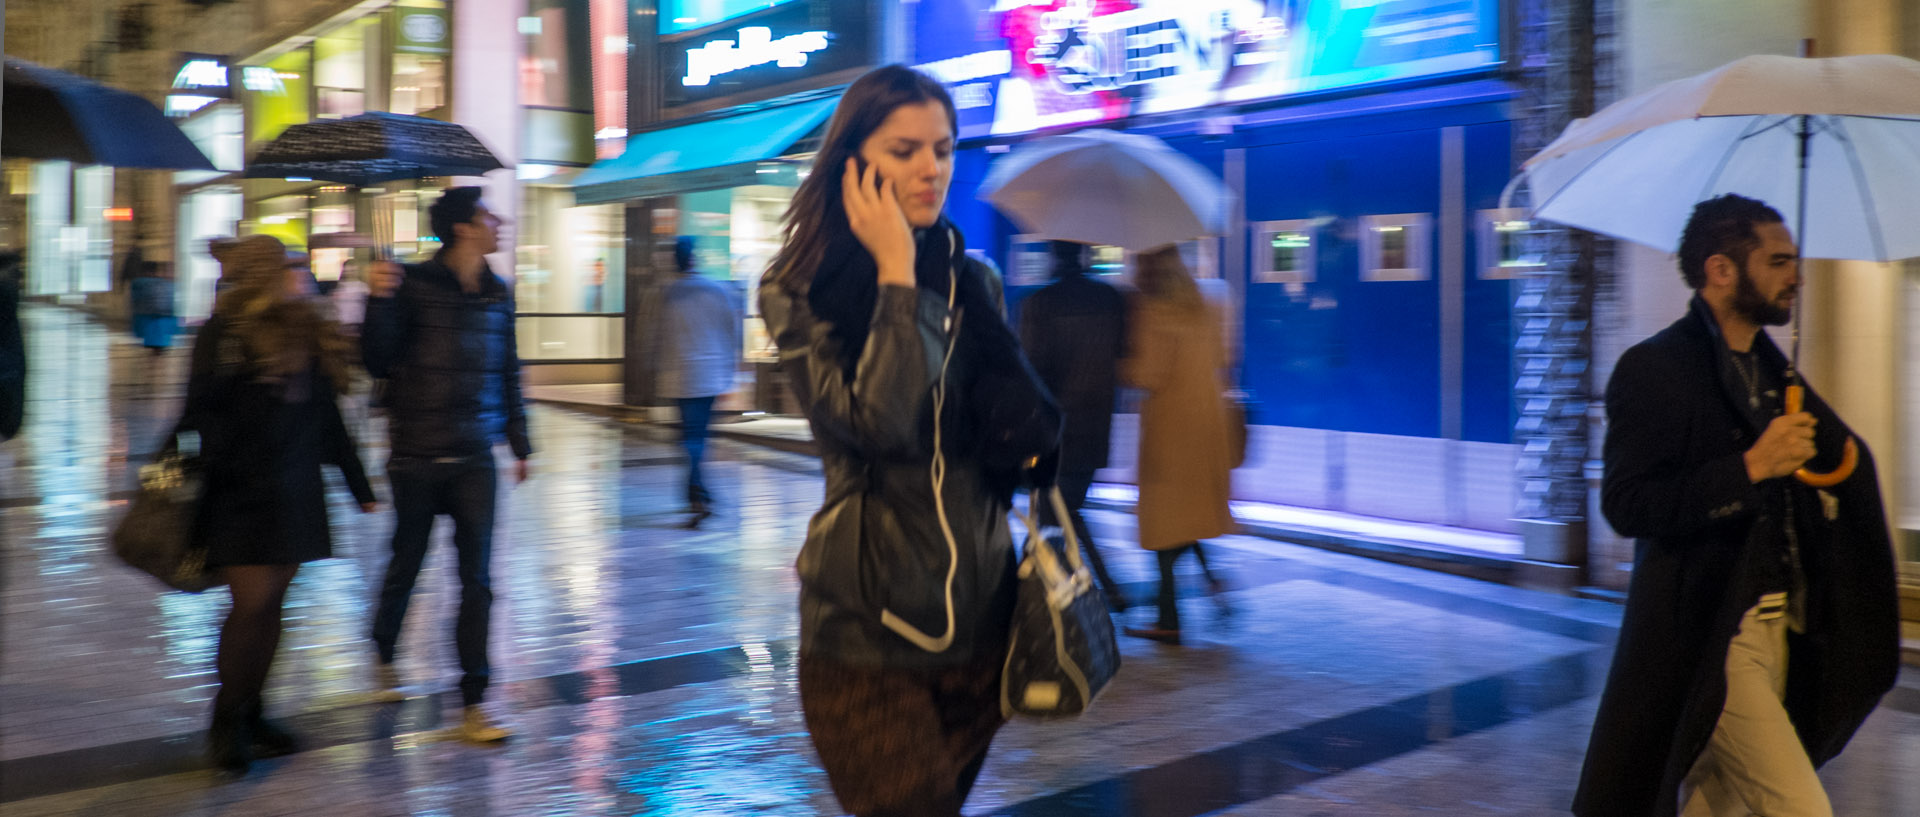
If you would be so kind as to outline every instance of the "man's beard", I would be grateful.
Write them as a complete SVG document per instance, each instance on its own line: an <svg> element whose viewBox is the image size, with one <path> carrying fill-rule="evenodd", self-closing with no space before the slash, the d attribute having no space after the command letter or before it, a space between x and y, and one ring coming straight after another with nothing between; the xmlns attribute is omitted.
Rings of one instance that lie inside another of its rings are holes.
<svg viewBox="0 0 1920 817"><path fill-rule="evenodd" d="M1754 324L1762 326L1780 326L1788 323L1792 316L1792 307L1780 305L1767 299L1759 292L1744 263L1737 264L1737 284L1732 306L1735 312ZM1796 288L1790 287L1782 293L1793 292Z"/></svg>

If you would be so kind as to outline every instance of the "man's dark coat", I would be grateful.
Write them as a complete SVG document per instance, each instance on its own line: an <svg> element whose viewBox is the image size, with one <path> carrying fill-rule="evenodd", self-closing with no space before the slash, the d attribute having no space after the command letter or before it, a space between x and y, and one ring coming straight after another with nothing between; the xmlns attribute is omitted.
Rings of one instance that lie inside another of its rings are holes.
<svg viewBox="0 0 1920 817"><path fill-rule="evenodd" d="M1636 538L1636 559L1617 648L1597 715L1573 811L1582 817L1675 815L1680 784L1708 742L1726 699L1725 657L1742 617L1764 591L1756 582L1753 560L1764 557L1752 533L1764 525L1780 526L1780 509L1790 509L1807 584L1805 633L1790 635L1786 708L1816 767L1837 755L1895 680L1898 670L1898 613L1891 543L1872 458L1863 444L1857 473L1825 494L1786 477L1751 485L1742 458L1772 418L1748 408L1747 391L1708 307L1696 296L1690 314L1623 354L1608 386L1602 511L1617 532ZM1805 408L1817 417L1815 471L1833 469L1850 432L1829 406L1809 390ZM1763 331L1753 343L1761 365L1781 372L1786 359Z"/></svg>

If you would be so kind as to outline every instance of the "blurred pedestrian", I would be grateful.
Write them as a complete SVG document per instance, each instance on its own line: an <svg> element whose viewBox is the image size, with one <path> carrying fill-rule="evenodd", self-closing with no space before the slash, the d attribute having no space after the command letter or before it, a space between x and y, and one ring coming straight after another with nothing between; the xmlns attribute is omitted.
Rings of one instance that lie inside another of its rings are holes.
<svg viewBox="0 0 1920 817"><path fill-rule="evenodd" d="M376 501L335 399L346 386L346 343L313 295L306 279L288 269L285 248L271 236L247 237L234 248L226 270L231 284L196 337L181 430L197 433L206 470L201 515L193 536L208 549L208 565L220 571L233 600L221 630L216 662L219 684L206 748L214 765L229 773L244 773L253 758L295 752L297 738L264 717L263 691L280 638L283 598L301 563L331 556L322 464L336 465L363 511L373 512Z"/></svg>
<svg viewBox="0 0 1920 817"><path fill-rule="evenodd" d="M604 259L595 259L591 265L589 283L584 287L585 293L584 311L588 313L600 313L604 307L604 295L606 276L606 265Z"/></svg>
<svg viewBox="0 0 1920 817"><path fill-rule="evenodd" d="M1145 393L1140 418L1137 472L1139 487L1137 513L1140 546L1155 552L1159 568L1158 619L1152 628L1126 627L1126 634L1172 644L1180 644L1181 630L1174 568L1179 557L1190 550L1198 553L1204 540L1226 534L1234 527L1229 507L1232 460L1224 377L1229 364L1223 316L1219 307L1205 299L1175 247L1170 246L1138 256L1139 296L1130 317L1129 356L1122 366L1125 380Z"/></svg>
<svg viewBox="0 0 1920 817"><path fill-rule="evenodd" d="M1061 406L1065 416L1056 481L1072 520L1055 520L1050 502L1035 509L1041 525L1071 524L1104 593L1114 611L1124 611L1128 605L1124 593L1109 573L1081 511L1097 470L1108 466L1112 421L1118 388L1120 362L1127 354L1126 300L1119 290L1091 275L1087 262L1088 246L1077 242L1052 241L1054 282L1028 297L1020 308L1019 335L1023 346L1043 382Z"/></svg>
<svg viewBox="0 0 1920 817"><path fill-rule="evenodd" d="M159 262L145 261L130 286L133 332L154 356L160 356L171 346L179 325L175 316L175 289L170 267Z"/></svg>
<svg viewBox="0 0 1920 817"><path fill-rule="evenodd" d="M18 434L24 418L25 386L27 370L23 335L19 321L18 310L22 285L22 257L17 251L0 251L0 440L10 439Z"/></svg>
<svg viewBox="0 0 1920 817"><path fill-rule="evenodd" d="M238 245L240 239L224 236L220 236L207 239L208 254L215 260L221 272L215 281L215 294L216 298L228 288L229 284L226 277L228 261L233 249Z"/></svg>
<svg viewBox="0 0 1920 817"><path fill-rule="evenodd" d="M743 322L730 287L702 275L695 265L695 239L689 235L677 238L674 256L679 275L664 291L662 313L656 323L659 370L656 382L659 396L675 401L679 409L682 443L689 459L686 495L693 529L712 514L713 497L704 479L701 467L715 398L733 390L741 355Z"/></svg>
<svg viewBox="0 0 1920 817"><path fill-rule="evenodd" d="M849 86L827 128L815 171L800 186L787 213L786 237L760 289L761 310L821 451L827 489L796 564L801 580L800 694L809 732L841 806L855 815L958 815L1002 722L998 693L1016 586L1008 515L1021 464L1054 448L1059 421L1003 317L1001 283L965 255L963 238L942 212L953 169L954 105L938 81L896 64L869 72Z"/></svg>
<svg viewBox="0 0 1920 817"><path fill-rule="evenodd" d="M397 517L389 561L371 631L379 659L376 669L377 696L390 701L404 698L403 684L393 664L404 619L437 515L452 517L462 592L454 637L463 675L459 684L464 708L458 735L473 743L506 740L512 732L482 706L490 680L489 637L492 594L490 572L498 478L494 447L503 440L512 448L516 484L527 480L531 450L522 398L512 290L490 267L484 256L498 251L503 220L484 204L479 186L448 188L429 209L430 224L443 245L430 261L413 265L381 264L372 281L361 341L364 363L371 376L388 378L386 396L392 455L387 469Z"/></svg>
<svg viewBox="0 0 1920 817"><path fill-rule="evenodd" d="M1820 490L1793 479L1797 468L1832 471L1852 434L1829 405L1808 390L1803 411L1785 413L1788 361L1761 327L1788 324L1800 285L1797 248L1779 212L1758 200L1726 195L1697 204L1682 234L1678 255L1683 279L1693 292L1683 318L1622 354L1607 385L1601 511L1617 533L1636 538L1636 557L1614 658L1599 705L1573 810L1582 817L1696 815L1820 816L1834 814L1815 769L1837 755L1896 679L1899 661L1898 613L1890 536L1871 454L1861 444L1859 466L1850 478Z"/></svg>

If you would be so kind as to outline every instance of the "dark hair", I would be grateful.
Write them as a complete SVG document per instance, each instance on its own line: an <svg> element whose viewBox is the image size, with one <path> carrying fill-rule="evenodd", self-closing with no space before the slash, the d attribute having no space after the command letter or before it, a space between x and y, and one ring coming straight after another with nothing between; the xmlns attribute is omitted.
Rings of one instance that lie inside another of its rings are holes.
<svg viewBox="0 0 1920 817"><path fill-rule="evenodd" d="M483 188L475 186L447 188L429 208L430 227L435 236L439 238L444 246L452 246L456 240L454 227L458 224L471 223L476 216Z"/></svg>
<svg viewBox="0 0 1920 817"><path fill-rule="evenodd" d="M1755 226L1766 223L1784 223L1784 218L1777 210L1761 201L1733 194L1726 195L1700 202L1695 207L1684 230L1678 252L1681 275L1690 289L1698 290L1706 284L1706 263L1713 255L1725 255L1738 264L1743 264L1760 243Z"/></svg>
<svg viewBox="0 0 1920 817"><path fill-rule="evenodd" d="M837 234L850 231L842 203L842 181L847 160L858 155L861 146L898 107L937 101L946 112L950 126L957 137L956 109L950 95L935 79L904 65L893 64L872 70L856 80L843 95L827 127L810 175L800 184L785 215L784 242L770 263L767 280L795 294L805 289L823 259L826 247Z"/></svg>
<svg viewBox="0 0 1920 817"><path fill-rule="evenodd" d="M677 270L682 273L692 272L696 240L694 236L680 236L675 239L674 258Z"/></svg>
<svg viewBox="0 0 1920 817"><path fill-rule="evenodd" d="M1091 248L1087 245L1077 242L1058 240L1051 240L1049 244L1053 261L1053 270L1056 277L1075 272L1085 272L1088 267L1087 254Z"/></svg>

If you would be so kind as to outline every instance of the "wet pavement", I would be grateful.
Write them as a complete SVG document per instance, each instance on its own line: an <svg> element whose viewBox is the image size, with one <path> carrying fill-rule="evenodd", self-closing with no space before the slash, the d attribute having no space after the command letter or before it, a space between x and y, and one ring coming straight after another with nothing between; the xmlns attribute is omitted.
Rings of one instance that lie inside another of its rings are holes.
<svg viewBox="0 0 1920 817"><path fill-rule="evenodd" d="M184 349L156 359L74 312L38 306L25 311L33 370L27 432L0 448L0 570L0 815L18 815L827 815L839 814L804 732L796 691L793 557L821 488L817 463L804 456L716 440L709 475L723 510L699 531L682 530L677 449L663 431L537 406L531 410L537 454L533 480L504 491L495 548L494 700L520 730L504 747L472 747L446 738L458 705L450 623L458 591L443 523L409 615L399 664L415 695L402 704L374 704L366 694L372 650L364 635L392 516L358 514L334 481L335 558L305 566L292 589L268 706L305 736L308 748L229 783L202 768L198 754L213 683L212 657L225 595L167 593L108 554L104 540L132 489L131 471L174 419L184 373ZM1496 585L1251 537L1227 537L1213 545L1213 562L1231 575L1231 592L1210 600L1187 575L1188 645L1177 649L1124 638L1125 669L1089 715L1069 722L1015 722L1002 731L968 808L972 815L1345 815L1566 813L1618 619L1617 606ZM1839 815L1920 815L1920 674L1911 668L1847 752L1823 772ZM1153 564L1132 542L1131 516L1103 510L1092 519L1111 562L1136 599L1152 593ZM374 472L384 458L380 420L350 412Z"/></svg>

